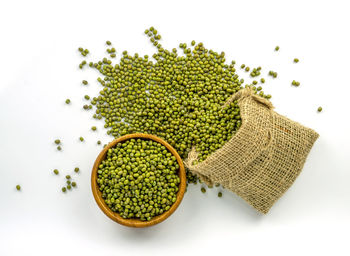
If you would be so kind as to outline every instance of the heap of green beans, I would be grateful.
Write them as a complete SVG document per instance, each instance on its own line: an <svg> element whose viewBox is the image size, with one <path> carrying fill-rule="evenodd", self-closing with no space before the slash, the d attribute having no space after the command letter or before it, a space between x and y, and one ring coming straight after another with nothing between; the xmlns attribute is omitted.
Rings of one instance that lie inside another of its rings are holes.
<svg viewBox="0 0 350 256"><path fill-rule="evenodd" d="M99 166L98 173L97 182L103 198L108 206L111 210L118 213L124 218L138 218L144 221L148 220L170 209L171 205L176 201L179 188L180 179L178 175L179 166L174 156L161 144L152 140L142 139L131 139L117 144L115 147L108 150L106 157Z"/></svg>
<svg viewBox="0 0 350 256"><path fill-rule="evenodd" d="M203 43L196 44L193 40L190 45L183 43L179 44L181 53L175 48L171 50L164 49L159 41L161 37L156 29L152 27L144 32L157 50L152 59L147 55L143 56L135 53L132 57L127 51L123 51L120 61L114 65L110 59L105 58L95 63L90 62L89 66L97 69L104 76L97 79L103 87L98 97L93 97L90 103L96 107L94 118L104 120L107 133L115 137L138 132L156 135L164 139L174 147L184 160L189 152L194 147L199 153L199 162L203 161L212 153L224 145L235 133L241 125L241 120L239 108L236 101L223 108L224 104L230 96L242 88L244 81L236 75L235 61L227 64L224 52L218 53L205 47ZM189 182L195 182L196 178L188 172L187 177ZM247 85L256 90L255 84ZM258 95L266 96L261 90ZM254 75L260 75L260 67L259 73L254 71Z"/></svg>

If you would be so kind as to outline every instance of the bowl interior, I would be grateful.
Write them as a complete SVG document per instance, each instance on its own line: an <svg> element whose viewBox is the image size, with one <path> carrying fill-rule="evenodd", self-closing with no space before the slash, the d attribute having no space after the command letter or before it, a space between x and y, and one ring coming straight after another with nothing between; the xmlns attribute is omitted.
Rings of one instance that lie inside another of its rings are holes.
<svg viewBox="0 0 350 256"><path fill-rule="evenodd" d="M91 179L91 183L93 195L98 205L103 212L110 218L120 224L131 227L145 227L154 225L161 222L167 218L175 211L182 200L185 192L186 186L186 178L185 169L182 160L178 154L172 146L162 139L153 135L148 134L134 133L136 134L131 134L120 137L114 140L105 147L98 156L95 162L92 170ZM103 160L105 159L108 149L113 148L117 144L126 140L132 139L136 139L138 138L145 139L149 139L160 143L166 147L170 152L171 154L175 156L179 166L178 174L180 178L180 182L176 200L169 210L160 215L154 217L149 221L142 221L136 218L126 219L122 218L118 213L112 211L103 200L102 196L97 183L97 175L98 167Z"/></svg>

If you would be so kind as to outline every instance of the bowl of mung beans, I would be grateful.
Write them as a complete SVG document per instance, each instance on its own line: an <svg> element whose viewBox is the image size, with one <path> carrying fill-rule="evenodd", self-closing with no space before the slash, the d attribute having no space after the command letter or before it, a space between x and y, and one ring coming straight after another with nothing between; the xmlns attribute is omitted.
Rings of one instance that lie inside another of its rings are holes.
<svg viewBox="0 0 350 256"><path fill-rule="evenodd" d="M116 222L125 226L134 227L147 227L160 223L169 217L177 208L181 202L186 189L186 175L183 163L179 155L172 146L168 144L165 140L150 134L135 133L122 136L109 143L101 152L96 159L92 170L91 179L91 183L93 195L100 209L111 219Z"/></svg>

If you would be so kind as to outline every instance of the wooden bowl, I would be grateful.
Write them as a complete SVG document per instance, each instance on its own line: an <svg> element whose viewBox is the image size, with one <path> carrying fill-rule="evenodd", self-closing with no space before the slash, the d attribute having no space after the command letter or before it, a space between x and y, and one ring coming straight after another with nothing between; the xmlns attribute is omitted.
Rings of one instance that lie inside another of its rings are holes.
<svg viewBox="0 0 350 256"><path fill-rule="evenodd" d="M177 208L182 200L185 192L186 186L186 175L184 166L182 160L179 155L172 146L165 141L153 135L137 133L123 136L116 139L109 143L101 152L96 159L92 170L91 179L91 184L93 195L98 205L103 212L110 218L114 221L125 226L134 227L146 227L154 225L159 223L163 221L169 217ZM103 160L105 159L108 149L112 148L118 143L131 139L137 139L139 138L149 139L158 142L163 145L176 157L179 167L179 172L180 182L176 200L169 210L165 212L160 215L154 217L149 221L142 221L136 218L126 219L122 218L118 213L112 211L107 205L101 195L97 182L97 175L98 167Z"/></svg>

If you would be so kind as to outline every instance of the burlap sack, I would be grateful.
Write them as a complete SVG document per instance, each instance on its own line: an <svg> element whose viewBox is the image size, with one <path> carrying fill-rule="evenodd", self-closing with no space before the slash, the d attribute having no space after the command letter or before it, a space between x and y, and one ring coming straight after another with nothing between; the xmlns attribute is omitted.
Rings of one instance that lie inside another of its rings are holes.
<svg viewBox="0 0 350 256"><path fill-rule="evenodd" d="M319 135L314 131L299 124L273 111L273 105L267 100L254 94L251 89L242 89L234 95L226 104L234 100L238 100L242 121L242 125L234 136L221 148L213 153L204 161L192 166L192 162L197 159L197 154L194 148L189 154L185 162L185 166L192 172L200 177L201 180L210 185L219 183L224 187L234 192L245 200L252 206L259 211L266 214L272 206L292 184L301 171L308 154Z"/></svg>

